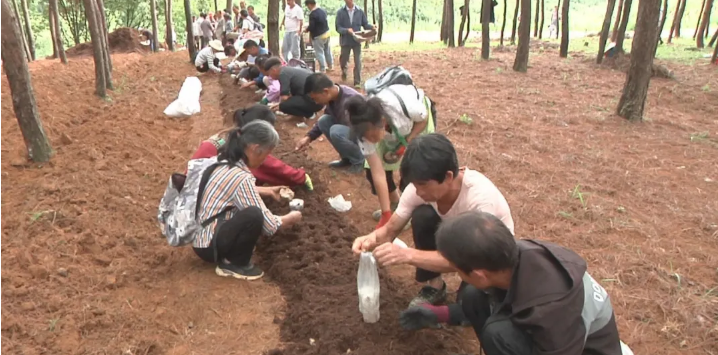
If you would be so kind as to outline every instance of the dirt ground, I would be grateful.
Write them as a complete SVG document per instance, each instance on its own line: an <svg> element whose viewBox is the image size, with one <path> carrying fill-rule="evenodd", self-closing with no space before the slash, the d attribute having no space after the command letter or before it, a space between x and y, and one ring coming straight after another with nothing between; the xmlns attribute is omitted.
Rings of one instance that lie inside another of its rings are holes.
<svg viewBox="0 0 718 355"><path fill-rule="evenodd" d="M252 96L211 75L203 76L202 113L186 120L169 120L161 112L174 99L185 77L194 74L185 52L152 54L113 54L115 90L107 101L93 97L93 66L90 58L73 58L68 66L44 60L30 64L40 113L57 154L48 165L28 164L5 78L2 82L2 351L15 354L263 354L385 354L445 354L458 351L476 353L478 345L469 328L402 332L395 318L417 289L408 266L382 270L382 320L374 326L362 323L356 300L356 261L349 252L351 239L374 228L368 214L378 206L363 176L349 176L324 168L335 156L326 140L314 142L306 153L287 155L286 162L309 169L318 190L311 194L299 191L307 204L304 222L291 231L261 241L255 261L268 272L265 280L251 283L219 278L188 249L169 248L156 227L156 208L170 172L179 171L198 143L222 127L225 115L251 101ZM652 79L645 123L630 124L613 115L626 76L620 72L587 64L579 54L562 61L553 49L532 54L528 75L512 72L513 52L493 52L491 61L483 62L473 48L426 52L366 53L365 78L392 64L403 64L439 106L439 129L456 144L461 163L485 173L504 193L512 209L518 237L545 239L569 246L586 258L590 271L610 292L622 338L638 354L717 354L718 350L718 124L718 71L704 63L688 67L665 62L677 80ZM283 141L277 153L287 152L306 131L285 120L277 125ZM341 193L354 204L352 211L341 215L329 209L326 198ZM410 231L401 236L411 245Z"/></svg>

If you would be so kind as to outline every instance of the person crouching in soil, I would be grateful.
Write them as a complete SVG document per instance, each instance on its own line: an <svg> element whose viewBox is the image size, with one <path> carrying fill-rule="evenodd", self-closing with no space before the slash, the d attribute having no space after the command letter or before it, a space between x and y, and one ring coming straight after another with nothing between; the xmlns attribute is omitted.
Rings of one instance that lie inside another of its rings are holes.
<svg viewBox="0 0 718 355"><path fill-rule="evenodd" d="M265 71L271 78L280 82L280 101L278 110L286 114L303 118L310 118L314 116L316 112L321 110L322 106L316 103L309 97L305 91L305 84L307 79L313 72L300 67L282 66L282 61L276 57L268 58L264 63L264 67Z"/></svg>
<svg viewBox="0 0 718 355"><path fill-rule="evenodd" d="M366 177L370 184L372 193L378 197L380 209L372 214L373 219L378 222L376 229L385 226L399 202L400 192L406 186L401 180L398 188L395 182L393 172L399 170L402 156L408 144L415 138L423 134L434 133L435 123L431 108L431 102L422 90L412 85L391 85L367 100L359 95L351 98L345 103L352 129L358 139L358 144L366 160L364 166Z"/></svg>
<svg viewBox="0 0 718 355"><path fill-rule="evenodd" d="M220 59L216 57L216 53L225 52L225 47L222 46L222 41L217 40L210 41L208 46L199 51L196 56L194 61L197 71L202 73L210 71L217 73L221 73L227 70L221 66ZM230 48L227 48L227 52L229 52Z"/></svg>
<svg viewBox="0 0 718 355"><path fill-rule="evenodd" d="M280 228L287 228L299 222L302 217L301 212L293 211L283 216L276 216L263 204L262 195L280 201L280 187L257 187L250 169L259 167L279 142L278 134L272 125L264 121L259 120L229 131L227 142L218 156L218 162L226 161L228 164L218 166L209 176L201 199L198 203L197 220L204 221L219 216L200 231L193 244L195 253L204 261L219 263L215 270L217 275L247 280L255 280L261 278L264 273L259 267L250 263L254 248L261 234L268 236L275 234Z"/></svg>
<svg viewBox="0 0 718 355"><path fill-rule="evenodd" d="M511 230L495 215L478 211L469 211L444 220L435 235L438 252L467 284L461 295L460 303L464 314L471 324L486 355L529 355L533 354L622 355L622 347L610 299L606 291L587 271L587 264L577 253L553 243L534 240L516 240ZM405 329L418 329L427 326L436 326L439 321L449 319L454 315L446 312L433 312L437 309L430 305L418 305L403 312L399 321Z"/></svg>
<svg viewBox="0 0 718 355"><path fill-rule="evenodd" d="M441 221L468 211L479 211L491 213L504 222L512 233L514 226L508 203L496 186L485 176L477 171L459 167L456 152L451 142L442 134L432 133L417 137L409 144L400 165L401 178L408 184L401 195L398 206L385 225L367 235L356 238L352 247L354 253L359 254L363 251L372 251L377 261L384 266L406 264L416 267L415 280L424 285L409 305L414 306L422 304L438 305L446 299L446 285L441 277L442 273L456 272L455 268L437 251L435 237L436 231ZM412 224L412 231L415 248L403 248L392 243L411 218ZM453 313L462 314L460 306L453 305L436 307L443 312L449 312L448 307L454 307ZM459 325L463 321L457 318L453 324Z"/></svg>
<svg viewBox="0 0 718 355"><path fill-rule="evenodd" d="M268 155L261 164L255 167L250 167L250 171L256 179L257 185L283 186L286 185L291 187L298 186L304 186L307 190L312 191L313 187L312 181L309 175L302 169L296 169L286 164L272 155ZM247 108L235 111L234 116L234 122L236 127L243 127L249 123L256 121L264 121L274 126L276 119L275 114L265 105L256 104ZM191 158L192 160L217 156L219 151L225 146L225 140L222 132L202 142L197 150Z"/></svg>

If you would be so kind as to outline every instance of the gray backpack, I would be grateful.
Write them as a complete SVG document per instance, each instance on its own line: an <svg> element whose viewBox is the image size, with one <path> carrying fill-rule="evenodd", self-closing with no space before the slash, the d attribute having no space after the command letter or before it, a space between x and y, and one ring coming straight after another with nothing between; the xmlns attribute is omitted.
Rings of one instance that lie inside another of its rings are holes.
<svg viewBox="0 0 718 355"><path fill-rule="evenodd" d="M400 84L405 85L414 85L411 75L407 70L400 66L392 66L386 68L380 73L375 76L368 79L365 84L365 90L368 96L376 95L384 89L392 85Z"/></svg>

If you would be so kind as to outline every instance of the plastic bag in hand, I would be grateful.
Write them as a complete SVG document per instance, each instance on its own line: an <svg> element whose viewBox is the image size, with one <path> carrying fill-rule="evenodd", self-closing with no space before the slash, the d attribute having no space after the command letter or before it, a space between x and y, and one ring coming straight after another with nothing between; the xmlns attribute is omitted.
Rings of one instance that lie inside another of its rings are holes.
<svg viewBox="0 0 718 355"><path fill-rule="evenodd" d="M371 252L362 252L360 258L357 280L359 303L359 309L363 316L365 323L376 323L379 319L380 315L379 311L380 303L380 284L376 261Z"/></svg>

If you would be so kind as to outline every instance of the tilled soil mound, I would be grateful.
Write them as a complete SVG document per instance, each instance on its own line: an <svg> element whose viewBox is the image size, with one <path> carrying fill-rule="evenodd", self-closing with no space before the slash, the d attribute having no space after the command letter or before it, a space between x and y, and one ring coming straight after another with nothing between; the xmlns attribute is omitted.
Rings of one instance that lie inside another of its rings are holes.
<svg viewBox="0 0 718 355"><path fill-rule="evenodd" d="M433 330L414 332L403 331L398 324L398 313L407 306L415 290L404 289L381 270L381 320L374 324L364 323L358 305L356 276L359 259L353 256L350 249L353 239L361 234L353 226L349 225L346 218L331 208L327 202L328 192L320 181L314 179L315 191L310 193L298 188L295 196L304 200L303 220L290 231L281 232L270 238L262 238L257 248L258 263L266 271L266 281L277 283L287 304L283 317L277 314L274 321L280 324L280 336L283 344L281 348L269 351L269 355L292 355L311 354L334 355L347 353L372 355L387 354L447 354L450 350L442 339L449 333ZM251 104L251 94L239 91L229 78L221 78L225 94L222 100L222 105L228 115L235 109ZM288 164L312 171L315 164L301 154L283 154L293 147L286 143L273 153ZM271 205L271 209L279 214L288 213L288 206ZM288 133L279 130L284 142L288 142Z"/></svg>
<svg viewBox="0 0 718 355"><path fill-rule="evenodd" d="M140 42L140 32L134 29L126 27L122 27L108 34L108 45L112 53L149 52L149 46L143 46ZM86 42L78 45L67 50L66 53L69 56L77 56L92 55L93 53L92 42Z"/></svg>

